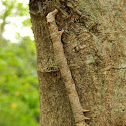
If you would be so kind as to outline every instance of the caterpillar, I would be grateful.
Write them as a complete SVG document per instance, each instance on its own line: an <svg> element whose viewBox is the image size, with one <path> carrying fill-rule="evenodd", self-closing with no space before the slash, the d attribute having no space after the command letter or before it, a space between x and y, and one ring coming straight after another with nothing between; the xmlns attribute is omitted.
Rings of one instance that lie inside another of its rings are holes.
<svg viewBox="0 0 126 126"><path fill-rule="evenodd" d="M72 111L75 119L76 126L90 126L84 122L86 121L84 120L89 120L90 118L85 117L83 113L85 112L89 112L89 110L84 110L81 105L79 99L75 86L74 81L72 77L71 72L69 68L65 54L64 55L63 45L61 41L61 37L64 32L64 30L58 31L58 28L56 24L55 17L58 12L58 11L56 8L55 10L47 14L46 19L47 17L47 23L48 21L50 33L53 44L53 47L56 55L56 59L58 63L58 64L61 74L62 77L66 88L68 92L70 104L71 104Z"/></svg>

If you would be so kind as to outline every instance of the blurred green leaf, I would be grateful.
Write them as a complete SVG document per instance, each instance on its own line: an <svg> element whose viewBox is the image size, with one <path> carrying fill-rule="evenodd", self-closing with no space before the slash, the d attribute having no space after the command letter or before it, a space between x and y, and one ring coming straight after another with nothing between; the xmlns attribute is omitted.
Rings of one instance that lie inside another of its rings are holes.
<svg viewBox="0 0 126 126"><path fill-rule="evenodd" d="M19 32L17 35L18 43L11 43L10 41L0 37L0 90L0 126L28 126L26 125L35 126L39 126L39 115L40 117L39 103L38 82L36 68L36 54L35 45L33 41L28 36L26 37L21 37ZM22 23L24 28L25 27L31 27L31 24L28 16L26 16L30 13L28 11L28 7L25 7L23 3L18 3L18 1L12 0L2 0L1 2L5 8L0 14L1 21L0 26L4 28L5 27L7 23L12 23L7 21L6 19L17 16L20 17L24 17L25 15L25 19ZM4 31L4 30L0 31L0 35L1 37Z"/></svg>

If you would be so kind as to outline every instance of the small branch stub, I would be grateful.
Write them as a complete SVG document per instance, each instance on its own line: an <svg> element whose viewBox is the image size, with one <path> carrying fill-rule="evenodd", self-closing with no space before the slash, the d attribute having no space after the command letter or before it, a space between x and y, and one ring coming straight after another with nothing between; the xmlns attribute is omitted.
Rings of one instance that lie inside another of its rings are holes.
<svg viewBox="0 0 126 126"><path fill-rule="evenodd" d="M50 35L51 33L51 38L53 43L53 47L56 55L56 57L61 74L62 77L69 95L69 98L71 106L75 120L76 124L76 126L88 126L85 122L85 120L89 120L89 118L85 117L83 114L83 112L87 112L90 110L83 110L82 106L81 106L77 92L75 86L74 82L72 78L71 72L68 65L66 57L64 53L63 46L61 41L61 37L64 31L65 30L59 31L58 32L58 28L55 21L55 17L58 12L58 11L56 8L55 10L49 13L48 14L46 17L47 18L47 22L49 22L50 26L49 24Z"/></svg>

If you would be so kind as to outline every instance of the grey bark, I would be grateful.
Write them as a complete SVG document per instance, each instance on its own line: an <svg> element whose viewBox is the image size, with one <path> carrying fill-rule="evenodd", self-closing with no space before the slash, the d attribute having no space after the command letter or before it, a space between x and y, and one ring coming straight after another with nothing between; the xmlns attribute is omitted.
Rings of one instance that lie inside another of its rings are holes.
<svg viewBox="0 0 126 126"><path fill-rule="evenodd" d="M37 1L34 0L32 4L30 4L30 8L32 27L34 34L36 46L37 54L37 66L39 82L40 104L40 111L41 115L40 120L40 126L74 126L75 124L74 118L71 109L67 92L56 61L52 41L50 36L48 23L46 23L46 15L50 12L54 10L55 8L59 11L56 17L57 24L59 29L60 30L64 29L64 33L62 36L62 41L66 57L67 57L68 64L72 74L72 77L75 83L77 92L83 108L90 110L90 113L86 114L86 116L91 118L92 120L85 122L91 126L126 126L126 59L126 39L125 22L123 13L120 5L120 1L113 0L103 1L105 0L98 1L100 0L95 1L73 0L72 1L58 0L47 1L43 3L43 10L38 12Z"/></svg>

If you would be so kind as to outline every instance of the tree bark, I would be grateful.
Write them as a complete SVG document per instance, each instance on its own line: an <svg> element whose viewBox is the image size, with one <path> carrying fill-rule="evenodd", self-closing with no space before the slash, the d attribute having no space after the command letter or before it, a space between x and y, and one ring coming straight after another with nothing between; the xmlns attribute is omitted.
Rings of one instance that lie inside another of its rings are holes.
<svg viewBox="0 0 126 126"><path fill-rule="evenodd" d="M69 94L66 89L57 59L49 29L49 24L46 19L47 14L52 11L56 9L58 10L58 14L56 16L56 22L59 31L63 29L64 33L61 39L63 47L67 61L79 98L82 108L89 110L91 112L84 114L92 119L85 122L91 126L126 126L126 85L126 46L125 37L126 33L125 28L125 20L124 15L125 11L123 8L125 4L121 1L110 0L108 1L100 0L94 1L74 0L70 1L62 0L47 0L41 3L41 9L38 5L38 0L32 0L29 5L32 25L36 45L37 55L37 66L39 83L40 103L40 126L75 126L75 121L68 96Z"/></svg>

